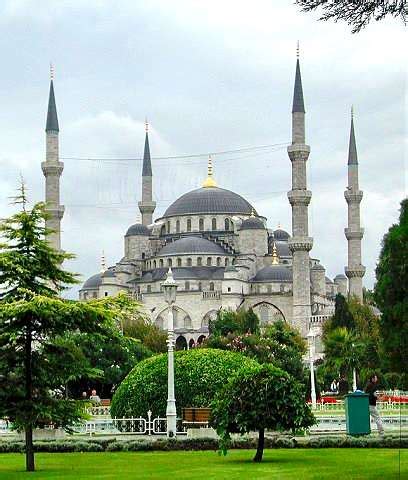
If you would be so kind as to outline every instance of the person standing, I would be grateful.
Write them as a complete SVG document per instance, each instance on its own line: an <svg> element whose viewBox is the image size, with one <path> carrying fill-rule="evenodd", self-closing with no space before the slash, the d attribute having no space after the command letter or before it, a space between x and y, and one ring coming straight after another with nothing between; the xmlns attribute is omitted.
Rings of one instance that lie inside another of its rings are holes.
<svg viewBox="0 0 408 480"><path fill-rule="evenodd" d="M376 402L377 404L377 398L376 394L378 382L378 378L376 374L373 374L370 378L368 383L364 391L369 395L369 407L370 415L375 422L377 426L378 433L382 438L384 435L384 429L382 423L381 418L377 409Z"/></svg>

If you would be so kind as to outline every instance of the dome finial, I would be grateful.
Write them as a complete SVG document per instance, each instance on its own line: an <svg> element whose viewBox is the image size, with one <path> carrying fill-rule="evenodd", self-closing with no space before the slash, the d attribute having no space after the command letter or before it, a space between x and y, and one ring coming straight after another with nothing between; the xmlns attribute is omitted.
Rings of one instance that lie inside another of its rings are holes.
<svg viewBox="0 0 408 480"><path fill-rule="evenodd" d="M278 223L277 228L280 229L282 228L281 222L279 220Z"/></svg>
<svg viewBox="0 0 408 480"><path fill-rule="evenodd" d="M354 107L355 106L351 105L351 119L355 118L354 117Z"/></svg>
<svg viewBox="0 0 408 480"><path fill-rule="evenodd" d="M51 81L54 80L54 74L55 74L54 70L54 66L52 62L50 64L50 79Z"/></svg>
<svg viewBox="0 0 408 480"><path fill-rule="evenodd" d="M213 170L212 159L211 155L209 155L208 160L208 165L207 170L208 170L206 179L203 183L203 187L205 188L212 187L216 187L217 185L213 177Z"/></svg>
<svg viewBox="0 0 408 480"><path fill-rule="evenodd" d="M272 265L279 265L279 257L278 255L276 245L274 240L273 244L272 253Z"/></svg>
<svg viewBox="0 0 408 480"><path fill-rule="evenodd" d="M251 215L250 215L253 219L255 216L255 211L253 207L252 207L251 211Z"/></svg>
<svg viewBox="0 0 408 480"><path fill-rule="evenodd" d="M145 132L148 133L149 129L149 125L147 117L145 119Z"/></svg>
<svg viewBox="0 0 408 480"><path fill-rule="evenodd" d="M106 265L106 261L105 257L104 250L102 250L101 261L101 273L103 274L107 269Z"/></svg>
<svg viewBox="0 0 408 480"><path fill-rule="evenodd" d="M296 56L299 60L300 54L300 43L298 39L297 41Z"/></svg>

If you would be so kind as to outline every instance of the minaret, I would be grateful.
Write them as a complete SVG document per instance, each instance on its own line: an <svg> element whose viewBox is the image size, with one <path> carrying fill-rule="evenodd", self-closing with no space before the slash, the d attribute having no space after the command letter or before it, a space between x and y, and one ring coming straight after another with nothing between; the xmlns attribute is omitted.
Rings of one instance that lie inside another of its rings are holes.
<svg viewBox="0 0 408 480"><path fill-rule="evenodd" d="M345 228L345 233L348 243L348 264L345 268L345 273L349 280L349 295L358 297L361 301L363 300L362 279L365 273L365 268L361 263L361 241L363 237L364 230L360 227L360 204L364 193L359 189L358 172L358 163L354 127L353 108L351 114L351 123L349 144L348 165L348 186L344 194L348 207L348 228Z"/></svg>
<svg viewBox="0 0 408 480"><path fill-rule="evenodd" d="M45 177L45 193L46 211L50 217L46 221L46 228L53 230L48 236L49 244L57 250L61 250L61 232L60 225L64 212L64 206L60 205L60 178L65 164L59 161L59 127L55 99L53 82L54 72L51 64L50 75L50 86L46 127L46 161L41 164L42 170Z"/></svg>
<svg viewBox="0 0 408 480"><path fill-rule="evenodd" d="M313 244L313 239L309 237L308 226L308 207L312 194L307 188L307 180L306 165L310 152L310 147L305 144L305 112L299 60L299 45L297 51L296 71L292 112L292 143L287 149L289 157L292 163L292 189L288 193L288 198L292 208L292 236L289 240L289 247L293 254L293 323L299 330L304 337L308 333L309 319L311 315L310 272L309 252Z"/></svg>
<svg viewBox="0 0 408 480"><path fill-rule="evenodd" d="M152 194L152 170L150 152L148 133L148 123L146 119L145 124L145 140L143 161L142 174L142 200L138 203L140 211L142 215L142 224L146 226L153 223L153 213L157 203L153 201Z"/></svg>

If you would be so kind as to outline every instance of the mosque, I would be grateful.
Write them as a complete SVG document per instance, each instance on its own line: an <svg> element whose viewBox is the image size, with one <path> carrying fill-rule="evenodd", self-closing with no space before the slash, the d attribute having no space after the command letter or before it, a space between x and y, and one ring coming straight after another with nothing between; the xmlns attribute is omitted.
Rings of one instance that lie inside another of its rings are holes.
<svg viewBox="0 0 408 480"><path fill-rule="evenodd" d="M318 339L322 324L333 312L335 295L339 292L362 298L362 279L366 269L361 263L361 245L363 230L360 226L360 204L363 194L359 189L357 156L353 115L351 121L348 161L348 185L344 194L348 207L348 225L344 232L348 243L348 260L344 274L337 275L333 281L326 276L325 269L320 260L310 253L314 242L308 231L308 207L313 193L307 189L306 164L310 151L305 139L305 110L299 58L297 57L292 112L292 142L287 148L292 174L292 186L288 193L288 199L292 209L292 234L280 228L274 229L268 228L267 219L240 195L217 185L210 157L208 163L207 177L201 187L186 193L172 203L160 218L152 219L156 206L153 194L153 172L150 153L148 128L146 127L142 173L142 196L139 206L142 220L128 228L124 236L123 257L115 264L90 277L83 285L79 293L81 300L113 295L121 291L128 291L141 302L147 315L159 328L166 328L167 308L161 286L170 267L178 286L174 314L176 341L177 348L190 348L201 342L208 334L209 320L215 317L220 308L227 309L253 308L263 325L281 318L295 326L305 337L311 327ZM45 179L47 209L50 216L46 226L54 231L48 239L57 250L61 248L60 225L64 210L59 197L59 183L64 164L59 160L59 129L53 82L51 78L46 129L46 161L41 164Z"/></svg>

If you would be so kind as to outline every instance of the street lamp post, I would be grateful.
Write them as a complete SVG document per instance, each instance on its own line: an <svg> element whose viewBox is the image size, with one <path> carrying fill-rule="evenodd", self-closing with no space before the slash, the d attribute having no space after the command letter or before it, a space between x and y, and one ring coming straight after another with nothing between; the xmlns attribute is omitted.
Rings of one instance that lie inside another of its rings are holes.
<svg viewBox="0 0 408 480"><path fill-rule="evenodd" d="M167 324L168 336L167 342L168 350L168 390L166 414L167 422L167 437L176 437L176 423L177 419L176 414L176 406L174 382L174 339L173 304L175 303L176 297L177 284L174 280L171 268L169 268L165 282L161 285L163 286L165 300L168 305L168 320Z"/></svg>
<svg viewBox="0 0 408 480"><path fill-rule="evenodd" d="M315 335L312 329L311 327L307 336L309 344L309 351L310 373L311 394L312 408L316 410L316 391L315 387L314 368L314 343Z"/></svg>

